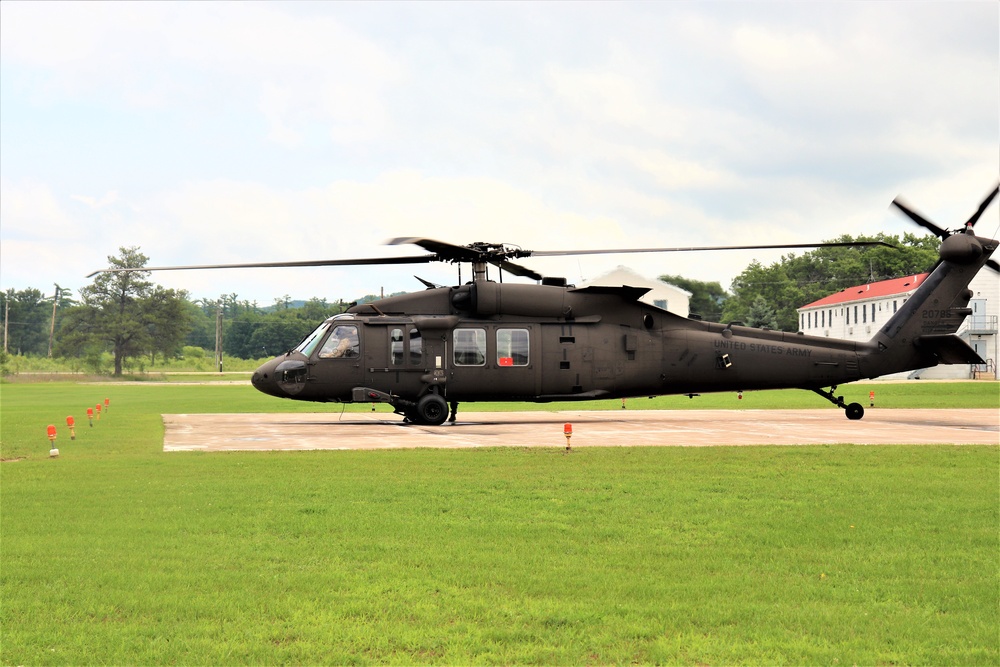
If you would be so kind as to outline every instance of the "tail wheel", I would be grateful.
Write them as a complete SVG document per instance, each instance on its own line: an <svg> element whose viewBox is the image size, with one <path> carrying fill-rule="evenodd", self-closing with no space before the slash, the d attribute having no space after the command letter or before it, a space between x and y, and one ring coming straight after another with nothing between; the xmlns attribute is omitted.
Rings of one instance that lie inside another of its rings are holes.
<svg viewBox="0 0 1000 667"><path fill-rule="evenodd" d="M852 403L845 407L845 411L846 415L849 420L860 420L864 414L864 409L862 405L858 403Z"/></svg>
<svg viewBox="0 0 1000 667"><path fill-rule="evenodd" d="M416 409L416 417L423 424L436 426L444 423L448 416L448 407L445 399L436 394L427 394L419 400Z"/></svg>

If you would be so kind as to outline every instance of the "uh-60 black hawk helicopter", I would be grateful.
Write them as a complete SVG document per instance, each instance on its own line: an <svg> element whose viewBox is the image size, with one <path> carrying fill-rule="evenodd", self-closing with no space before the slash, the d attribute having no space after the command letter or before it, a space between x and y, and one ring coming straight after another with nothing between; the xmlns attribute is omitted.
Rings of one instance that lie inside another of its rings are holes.
<svg viewBox="0 0 1000 667"><path fill-rule="evenodd" d="M472 263L473 281L445 288L423 281L428 289L354 306L322 323L293 349L259 367L251 380L257 390L277 397L314 402L384 402L414 424L438 425L455 418L459 402L494 401L576 401L660 395L791 388L811 390L845 410L848 419L862 419L864 408L835 395L838 384L940 364L985 363L972 348L955 334L970 311L970 281L985 264L998 271L998 263L989 259L999 242L974 235L973 227L1000 190L991 192L961 230L951 233L931 223L898 200L892 202L908 217L941 237L940 261L914 294L867 343L688 319L638 300L649 289L624 285L573 287L560 278L547 278L510 260L535 256L728 249L793 248L864 244L832 243L710 248L665 248L532 252L503 244L481 243L460 246L424 238L398 238L390 244L416 244L431 253L419 256L148 268L139 271L205 268L240 268L403 264L435 262ZM488 264L541 284L496 283L487 277Z"/></svg>

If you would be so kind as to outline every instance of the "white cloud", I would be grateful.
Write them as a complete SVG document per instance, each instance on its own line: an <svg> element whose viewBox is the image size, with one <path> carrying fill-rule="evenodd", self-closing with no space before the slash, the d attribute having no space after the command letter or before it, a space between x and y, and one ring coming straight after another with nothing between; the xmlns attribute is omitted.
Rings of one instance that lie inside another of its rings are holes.
<svg viewBox="0 0 1000 667"><path fill-rule="evenodd" d="M101 209L116 204L119 200L119 196L117 191L113 190L108 192L100 198L84 195L72 195L72 199L80 202L93 209Z"/></svg>
<svg viewBox="0 0 1000 667"><path fill-rule="evenodd" d="M15 182L5 179L0 179L0 220L5 238L17 237L42 238L48 237L57 240L73 230L73 219L60 204L50 188L46 184L28 181L19 181Z"/></svg>
<svg viewBox="0 0 1000 667"><path fill-rule="evenodd" d="M140 107L198 105L198 101L217 93L237 94L247 102L256 101L270 126L270 138L282 144L297 143L301 127L315 122L329 126L329 136L337 141L356 141L384 131L389 117L382 107L382 90L400 77L403 67L371 41L346 29L336 18L295 16L278 5L263 3L6 3L3 8L2 56L5 61L36 69L43 75L27 84L38 99L93 98L107 105L109 97ZM223 90L206 89L205 79L220 81Z"/></svg>
<svg viewBox="0 0 1000 667"><path fill-rule="evenodd" d="M379 245L392 236L426 236L452 242L505 241L536 249L666 246L820 240L839 235L904 230L886 206L898 192L945 221L967 215L996 174L1000 86L995 3L725 4L703 3L436 5L233 3L7 3L0 3L0 51L4 75L2 228L5 265L46 255L31 243L68 244L58 268L81 276L122 245L139 245L155 264L294 260L423 252ZM415 285L410 274L426 267L163 274L165 283L203 295L234 291L267 301L274 295L351 297L380 285L392 290ZM637 256L524 261L543 272L593 276L623 262L651 275L668 272L727 283L749 261L743 256ZM425 268L450 283L452 266ZM24 267L18 275L31 283L38 267Z"/></svg>

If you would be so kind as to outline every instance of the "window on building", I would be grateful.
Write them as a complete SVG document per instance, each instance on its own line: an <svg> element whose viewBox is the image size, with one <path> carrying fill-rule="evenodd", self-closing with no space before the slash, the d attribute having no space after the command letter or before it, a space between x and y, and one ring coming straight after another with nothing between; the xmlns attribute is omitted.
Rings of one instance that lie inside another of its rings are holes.
<svg viewBox="0 0 1000 667"><path fill-rule="evenodd" d="M876 304L874 303L872 304L871 305L871 319L873 323L876 321Z"/></svg>
<svg viewBox="0 0 1000 667"><path fill-rule="evenodd" d="M893 302L893 313L897 312L897 302L895 299Z"/></svg>
<svg viewBox="0 0 1000 667"><path fill-rule="evenodd" d="M654 299L654 306L663 310L667 310L668 305L668 301L665 299Z"/></svg>

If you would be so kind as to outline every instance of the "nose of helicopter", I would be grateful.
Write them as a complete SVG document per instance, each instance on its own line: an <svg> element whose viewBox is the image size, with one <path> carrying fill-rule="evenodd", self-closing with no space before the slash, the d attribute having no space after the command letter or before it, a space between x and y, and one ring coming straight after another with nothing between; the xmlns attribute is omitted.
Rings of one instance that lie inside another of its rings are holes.
<svg viewBox="0 0 1000 667"><path fill-rule="evenodd" d="M276 375L275 370L280 362L280 357L269 361L261 365L252 375L251 382L254 388L263 393L274 396L281 397L286 395L279 387Z"/></svg>
<svg viewBox="0 0 1000 667"><path fill-rule="evenodd" d="M254 373L251 379L251 383L255 388L263 393L278 397L286 398L298 395L304 389L308 370L306 361L293 353L273 359L260 366Z"/></svg>

